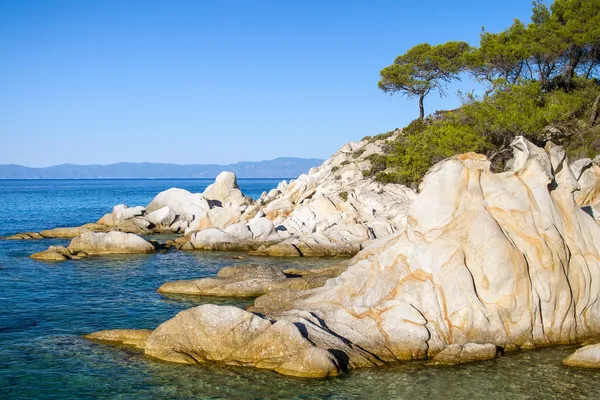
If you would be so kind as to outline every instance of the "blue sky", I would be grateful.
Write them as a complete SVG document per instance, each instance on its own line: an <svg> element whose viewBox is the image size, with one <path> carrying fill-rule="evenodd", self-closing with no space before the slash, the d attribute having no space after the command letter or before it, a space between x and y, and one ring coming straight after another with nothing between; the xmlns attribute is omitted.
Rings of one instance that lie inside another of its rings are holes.
<svg viewBox="0 0 600 400"><path fill-rule="evenodd" d="M31 166L45 166L63 163L102 164L117 162L228 163L245 160L255 161L284 156L327 158L344 143L403 126L419 115L416 101L384 94L377 88L380 70L409 48L423 42L436 44L451 40L464 40L477 45L482 25L489 31L500 31L517 18L529 20L531 0L512 0L332 1L261 1L200 1L121 1L1 0L0 11L0 164L13 163ZM426 99L426 112L459 106L456 89L471 90L478 86L467 80L451 86L444 100L434 94Z"/></svg>

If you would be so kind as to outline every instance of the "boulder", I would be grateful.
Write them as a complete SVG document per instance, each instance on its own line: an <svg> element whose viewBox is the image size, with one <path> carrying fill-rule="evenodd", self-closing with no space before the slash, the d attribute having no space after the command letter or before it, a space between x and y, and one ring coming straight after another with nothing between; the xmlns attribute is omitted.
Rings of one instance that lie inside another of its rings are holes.
<svg viewBox="0 0 600 400"><path fill-rule="evenodd" d="M65 247L61 246L51 246L46 250L35 253L30 256L33 259L44 261L65 261L72 258L73 254Z"/></svg>
<svg viewBox="0 0 600 400"><path fill-rule="evenodd" d="M590 368L600 368L600 344L594 344L586 346L579 349L569 356L563 360L563 364L568 366Z"/></svg>
<svg viewBox="0 0 600 400"><path fill-rule="evenodd" d="M434 356L429 365L453 365L493 359L501 355L501 351L493 344L482 344L468 343L463 345L459 344L452 344L448 346L438 354Z"/></svg>
<svg viewBox="0 0 600 400"><path fill-rule="evenodd" d="M335 276L335 269L329 269L330 273L318 273L314 271L281 271L279 268L252 264L225 267L220 270L216 278L206 278L168 282L162 285L157 291L162 293L231 297L256 297L275 290L286 289L305 290L325 285L326 280Z"/></svg>
<svg viewBox="0 0 600 400"><path fill-rule="evenodd" d="M578 189L575 193L575 199L578 205L583 208L591 215L600 221L600 155L593 160L588 158L575 161L570 166L579 185Z"/></svg>
<svg viewBox="0 0 600 400"><path fill-rule="evenodd" d="M146 207L146 211L150 213L167 206L174 211L177 215L181 215L186 221L191 221L195 218L204 214L210 209L208 202L203 196L202 194L193 194L186 190L177 188L172 188L158 194Z"/></svg>
<svg viewBox="0 0 600 400"><path fill-rule="evenodd" d="M40 232L40 235L45 238L73 238L87 232L90 232L90 229L83 227L63 227L59 228L56 228L48 230L44 230Z"/></svg>
<svg viewBox="0 0 600 400"><path fill-rule="evenodd" d="M155 251L155 247L150 243L137 235L114 231L105 233L88 232L74 238L68 246L69 251L73 253L84 252L89 255L106 254L148 253Z"/></svg>
<svg viewBox="0 0 600 400"><path fill-rule="evenodd" d="M132 207L131 208L123 204L121 204L114 207L112 213L114 220L117 224L121 221L127 220L136 217L142 216L146 213L146 209L142 206Z"/></svg>
<svg viewBox="0 0 600 400"><path fill-rule="evenodd" d="M165 206L161 208L150 213L145 216L145 219L152 224L156 226L167 227L171 226L176 219L177 215L169 206Z"/></svg>
<svg viewBox="0 0 600 400"><path fill-rule="evenodd" d="M232 172L224 171L217 176L214 183L208 186L203 193L204 198L212 202L216 203L217 206L225 208L235 208L247 201L239 188L235 174Z"/></svg>

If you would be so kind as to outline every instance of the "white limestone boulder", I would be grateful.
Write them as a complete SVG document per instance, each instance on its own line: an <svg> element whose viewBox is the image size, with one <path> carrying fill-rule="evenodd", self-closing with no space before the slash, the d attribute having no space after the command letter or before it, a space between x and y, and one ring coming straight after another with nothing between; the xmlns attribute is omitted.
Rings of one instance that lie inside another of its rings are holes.
<svg viewBox="0 0 600 400"><path fill-rule="evenodd" d="M600 344L595 344L591 345L585 346L579 349L569 356L563 360L563 364L569 366L587 368L600 368Z"/></svg>
<svg viewBox="0 0 600 400"><path fill-rule="evenodd" d="M144 239L134 234L112 231L107 233L95 232L89 232L73 238L67 249L73 253L84 252L89 255L100 254L120 254L143 253L150 253L155 251L155 247L150 243Z"/></svg>
<svg viewBox="0 0 600 400"><path fill-rule="evenodd" d="M177 188L172 188L158 194L146 207L146 211L150 213L166 206L173 210L177 215L181 215L186 221L191 221L200 216L205 214L210 208L208 201L204 198L202 194L193 194L186 190Z"/></svg>
<svg viewBox="0 0 600 400"><path fill-rule="evenodd" d="M168 227L177 219L177 215L169 206L165 206L148 214L145 217L146 220L154 225L164 227Z"/></svg>

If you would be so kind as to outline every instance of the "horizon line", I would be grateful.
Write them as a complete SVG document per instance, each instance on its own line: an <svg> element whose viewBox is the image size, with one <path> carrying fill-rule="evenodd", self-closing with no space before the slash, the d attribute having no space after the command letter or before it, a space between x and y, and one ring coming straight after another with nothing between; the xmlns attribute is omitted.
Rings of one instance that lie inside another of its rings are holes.
<svg viewBox="0 0 600 400"><path fill-rule="evenodd" d="M114 162L106 164L78 164L66 162L66 163L43 166L31 166L20 164L11 163L5 164L0 164L0 167L5 166L14 166L35 169L49 168L68 165L72 166L85 167L100 166L100 167L117 165L122 164L147 164L162 165L185 166L221 166L225 167L243 163L256 163L272 161L283 159L310 160L325 161L326 159L310 157L310 158L303 157L283 156L270 159L255 161L244 160L226 164L204 163L179 164L170 162L162 162L140 161L142 162L124 161Z"/></svg>

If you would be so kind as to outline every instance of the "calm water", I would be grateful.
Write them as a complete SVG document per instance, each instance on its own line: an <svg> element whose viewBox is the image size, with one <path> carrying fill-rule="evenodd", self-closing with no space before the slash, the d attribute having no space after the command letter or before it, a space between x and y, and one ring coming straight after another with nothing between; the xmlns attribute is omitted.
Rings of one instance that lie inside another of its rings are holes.
<svg viewBox="0 0 600 400"><path fill-rule="evenodd" d="M233 253L181 252L135 256L93 257L83 260L52 264L33 261L28 256L53 244L67 244L67 240L46 240L42 241L0 241L0 399L79 399L86 398L135 399L425 399L600 399L600 371L566 368L559 362L575 348L567 347L515 354L493 361L448 368L428 367L416 362L385 368L355 371L344 377L317 381L284 377L268 371L214 366L181 366L149 360L130 348L119 349L85 341L80 335L97 330L116 328L152 328L184 309L207 302L245 306L247 301L208 298L158 295L155 290L165 281L213 275L224 265L254 261L283 266L310 267L328 264L331 260L246 258L240 261L232 258ZM22 231L80 224L98 219L116 204L145 205L161 190L174 186L201 192L210 180L0 181L0 236ZM276 180L239 180L244 193L256 197L277 185Z"/></svg>

